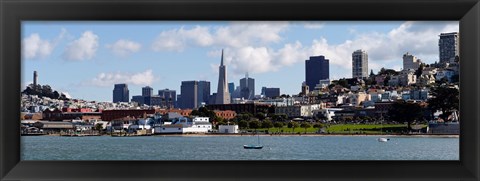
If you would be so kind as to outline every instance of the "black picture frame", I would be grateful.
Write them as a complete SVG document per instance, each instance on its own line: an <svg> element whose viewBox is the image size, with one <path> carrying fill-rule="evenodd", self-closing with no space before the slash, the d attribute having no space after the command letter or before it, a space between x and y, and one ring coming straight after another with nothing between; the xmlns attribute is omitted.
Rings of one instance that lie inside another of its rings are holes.
<svg viewBox="0 0 480 181"><path fill-rule="evenodd" d="M28 0L0 0L0 53L1 57L0 68L0 179L5 180L264 180L433 180L444 180L473 181L480 179L479 154L479 120L479 91L480 13L480 4L478 0L294 0L161 0ZM459 20L461 37L460 104L461 127L460 140L460 161L20 161L20 137L19 122L21 60L20 62L21 20L210 20L403 20Z"/></svg>

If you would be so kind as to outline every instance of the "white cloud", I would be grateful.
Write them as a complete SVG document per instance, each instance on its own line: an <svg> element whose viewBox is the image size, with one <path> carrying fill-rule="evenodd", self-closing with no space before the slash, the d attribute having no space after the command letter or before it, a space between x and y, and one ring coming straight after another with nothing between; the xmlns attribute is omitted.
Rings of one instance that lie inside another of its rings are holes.
<svg viewBox="0 0 480 181"><path fill-rule="evenodd" d="M145 70L147 71L137 73L123 72L119 72L111 73L113 72L105 73L101 73L96 76L96 77L89 81L82 83L82 85L94 86L103 87L110 87L118 83L125 83L135 85L142 85L140 86L152 85L152 84L154 80L154 76L152 70Z"/></svg>
<svg viewBox="0 0 480 181"><path fill-rule="evenodd" d="M141 48L141 44L133 41L121 39L119 40L112 44L107 44L106 47L112 51L115 55L120 56L126 56L132 53L138 52Z"/></svg>
<svg viewBox="0 0 480 181"><path fill-rule="evenodd" d="M91 31L85 31L80 38L75 40L69 44L66 47L63 55L64 59L71 60L81 60L90 59L94 57L99 45L99 37Z"/></svg>
<svg viewBox="0 0 480 181"><path fill-rule="evenodd" d="M266 22L235 22L225 26L206 27L198 26L191 29L179 28L181 29L174 29L161 32L153 43L151 48L155 51L176 51L180 52L189 46L197 46L204 47L209 46L232 47L239 48L256 45L265 45L279 42L282 38L280 34L283 31L288 27L288 23L286 22L264 23Z"/></svg>
<svg viewBox="0 0 480 181"><path fill-rule="evenodd" d="M31 35L27 37L22 40L22 54L24 58L29 59L45 58L51 54L56 46L59 42L64 36L67 30L63 29L62 29L60 33L55 39L51 40L42 39L40 35L38 33L34 33L30 34Z"/></svg>
<svg viewBox="0 0 480 181"><path fill-rule="evenodd" d="M197 26L192 29L184 29L183 27L179 29L174 29L166 31L161 32L152 45L152 49L155 51L183 51L187 45L191 44L199 46L208 46L212 44L213 40L212 36L209 32L209 29L206 27Z"/></svg>
<svg viewBox="0 0 480 181"><path fill-rule="evenodd" d="M325 25L325 23L321 22L303 22L304 28L309 29L322 29Z"/></svg>
<svg viewBox="0 0 480 181"><path fill-rule="evenodd" d="M286 66L302 63L311 56L323 55L330 60L331 72L340 69L348 75L351 71L351 55L354 50L365 49L369 55L369 69L377 70L385 66L393 67L401 65L402 55L408 51L424 61L433 62L438 58L438 35L443 32L451 32L458 31L458 22L416 22L406 22L388 32L364 32L352 29L349 32L354 38L335 44L330 43L326 38L322 37L315 38L309 43L295 41L282 44L282 32L288 28L288 23L282 22L272 23L257 22L253 23L237 22L227 26L211 27L197 27L188 30L182 29L162 32L156 42L163 41L165 45L172 45L176 51L181 51L189 46L209 46L216 49L207 52L208 57L220 57L221 52L219 47L225 47L225 60L229 70L235 75L242 75L246 72L257 73L276 71ZM306 28L321 28L325 25L320 22L299 22ZM212 64L212 69L218 69L218 65ZM203 32L195 34L200 36L191 36L195 32ZM200 42L199 39L206 39Z"/></svg>

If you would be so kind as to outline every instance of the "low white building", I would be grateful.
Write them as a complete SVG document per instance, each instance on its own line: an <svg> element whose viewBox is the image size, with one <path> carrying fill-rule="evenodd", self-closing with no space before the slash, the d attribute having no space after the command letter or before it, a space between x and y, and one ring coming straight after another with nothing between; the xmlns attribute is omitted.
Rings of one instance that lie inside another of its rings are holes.
<svg viewBox="0 0 480 181"><path fill-rule="evenodd" d="M164 124L159 126L155 126L154 129L154 133L157 134L174 134L193 133L206 133L211 131L212 129L212 125L209 121L209 117L196 117L192 119L191 119L183 117L174 121L170 124Z"/></svg>
<svg viewBox="0 0 480 181"><path fill-rule="evenodd" d="M238 125L219 125L218 132L219 133L239 133L239 129Z"/></svg>

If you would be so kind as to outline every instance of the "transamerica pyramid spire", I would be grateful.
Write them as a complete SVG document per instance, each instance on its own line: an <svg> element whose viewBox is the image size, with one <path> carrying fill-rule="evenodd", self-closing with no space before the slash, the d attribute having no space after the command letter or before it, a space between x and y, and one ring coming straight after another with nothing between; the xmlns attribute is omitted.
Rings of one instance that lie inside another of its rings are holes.
<svg viewBox="0 0 480 181"><path fill-rule="evenodd" d="M227 74L226 67L224 64L224 52L222 48L222 50L221 63L219 67L219 78L217 92L215 99L215 104L229 104L230 102L230 95L227 84Z"/></svg>

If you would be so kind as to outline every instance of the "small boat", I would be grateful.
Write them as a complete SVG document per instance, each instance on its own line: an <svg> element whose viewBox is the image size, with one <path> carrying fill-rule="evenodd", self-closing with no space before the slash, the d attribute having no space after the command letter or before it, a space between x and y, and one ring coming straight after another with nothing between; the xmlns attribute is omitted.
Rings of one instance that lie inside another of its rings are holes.
<svg viewBox="0 0 480 181"><path fill-rule="evenodd" d="M391 139L387 138L382 137L377 139L379 142L386 142L390 140Z"/></svg>
<svg viewBox="0 0 480 181"><path fill-rule="evenodd" d="M243 145L244 149L262 149L263 147L263 145L244 145L244 147Z"/></svg>
<svg viewBox="0 0 480 181"><path fill-rule="evenodd" d="M262 149L263 147L263 145L260 145L260 141L259 138L260 138L257 132L258 142L258 144L256 145L243 145L244 149Z"/></svg>

